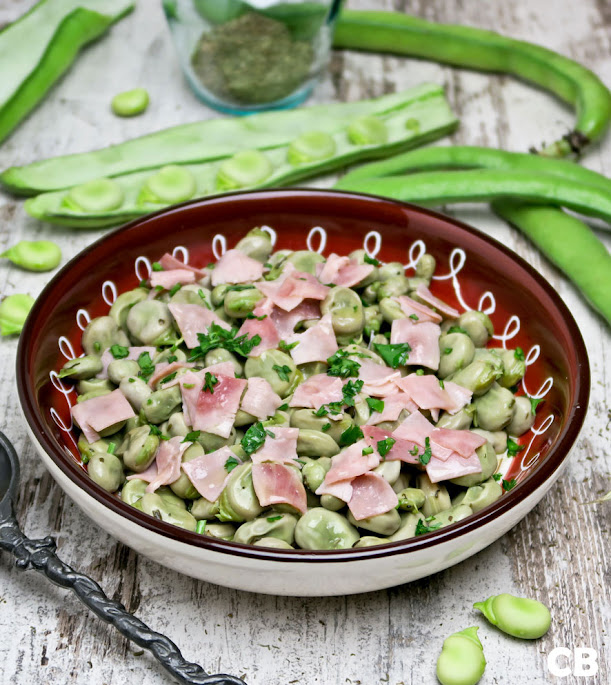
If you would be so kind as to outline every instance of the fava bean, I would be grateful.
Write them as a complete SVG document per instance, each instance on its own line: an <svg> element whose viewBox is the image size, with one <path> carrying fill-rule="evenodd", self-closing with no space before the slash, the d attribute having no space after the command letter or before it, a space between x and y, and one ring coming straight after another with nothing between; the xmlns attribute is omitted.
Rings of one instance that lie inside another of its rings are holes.
<svg viewBox="0 0 611 685"><path fill-rule="evenodd" d="M172 317L167 305L156 300L144 300L133 305L127 315L126 324L129 334L136 343L146 346L159 346L176 342L176 336L172 322Z"/></svg>
<svg viewBox="0 0 611 685"><path fill-rule="evenodd" d="M319 131L311 131L302 133L299 137L292 141L288 148L287 157L289 163L296 166L315 162L330 158L335 154L336 146L334 139L328 133Z"/></svg>
<svg viewBox="0 0 611 685"><path fill-rule="evenodd" d="M254 309L256 305L264 296L255 288L245 290L228 292L225 296L223 306L226 314L232 318L244 318Z"/></svg>
<svg viewBox="0 0 611 685"><path fill-rule="evenodd" d="M126 467L137 473L145 471L154 459L159 445L159 438L155 435L150 433L150 426L141 426L133 429L127 433L122 443L116 453L122 457Z"/></svg>
<svg viewBox="0 0 611 685"><path fill-rule="evenodd" d="M305 429L299 429L297 441L297 452L299 456L318 457L331 457L339 453L340 449L338 444L329 435L315 430Z"/></svg>
<svg viewBox="0 0 611 685"><path fill-rule="evenodd" d="M373 271L366 278L359 282L358 287L362 288L367 286L375 282L379 279L379 271L378 267L374 266ZM365 257L370 257L367 252L363 249L351 251L348 256L352 259L356 260L358 264L366 264Z"/></svg>
<svg viewBox="0 0 611 685"><path fill-rule="evenodd" d="M453 507L463 504L469 505L475 513L486 507L501 497L503 491L501 485L492 478L478 485L472 486L465 491L456 496L452 501Z"/></svg>
<svg viewBox="0 0 611 685"><path fill-rule="evenodd" d="M419 521L424 522L425 517L420 513L409 513L401 514L401 523L399 528L393 535L389 536L389 540L392 542L409 539L415 536L417 526Z"/></svg>
<svg viewBox="0 0 611 685"><path fill-rule="evenodd" d="M299 520L295 528L295 540L301 549L320 550L348 549L353 546L360 537L355 527L351 525L345 517L338 513L322 508L314 508L309 510Z"/></svg>
<svg viewBox="0 0 611 685"><path fill-rule="evenodd" d="M363 536L354 544L353 548L362 548L375 546L391 542L390 538L385 537L367 536Z"/></svg>
<svg viewBox="0 0 611 685"><path fill-rule="evenodd" d="M61 204L68 209L98 214L115 210L119 208L124 202L124 193L120 185L115 181L109 178L99 178L84 183L71 188L67 194L62 200Z"/></svg>
<svg viewBox="0 0 611 685"><path fill-rule="evenodd" d="M471 425L474 411L473 405L468 405L452 415L446 412L443 413L436 424L437 427L458 430L468 429Z"/></svg>
<svg viewBox="0 0 611 685"><path fill-rule="evenodd" d="M311 492L315 492L319 488L323 481L332 464L330 457L320 457L317 459L310 459L306 457L307 461L302 470L303 481L306 486Z"/></svg>
<svg viewBox="0 0 611 685"><path fill-rule="evenodd" d="M362 304L356 292L350 288L336 287L330 290L327 296L321 303L321 313L326 314L331 314L333 330L340 345L349 343L354 337L362 333L365 323Z"/></svg>
<svg viewBox="0 0 611 685"><path fill-rule="evenodd" d="M83 349L87 355L101 355L103 351L115 344L128 347L130 344L129 340L125 334L118 326L112 317L108 316L101 316L91 320L83 332L81 342Z"/></svg>
<svg viewBox="0 0 611 685"><path fill-rule="evenodd" d="M91 393L95 391L104 391L102 394L108 393L116 389L110 380L97 378L89 378L85 379L79 380L76 387L79 394L82 395Z"/></svg>
<svg viewBox="0 0 611 685"><path fill-rule="evenodd" d="M10 260L14 264L26 270L38 272L53 270L60 264L62 256L60 247L55 243L43 240L41 241L20 241L1 254L0 258L5 258Z"/></svg>
<svg viewBox="0 0 611 685"><path fill-rule="evenodd" d="M471 474L458 477L450 480L451 483L465 487L470 487L481 483L489 479L495 473L498 463L498 459L494 449L490 443L487 442L476 450L482 469L481 474Z"/></svg>
<svg viewBox="0 0 611 685"><path fill-rule="evenodd" d="M506 427L512 419L515 402L515 397L509 390L494 383L488 391L483 395L474 399L475 411L475 420L478 427L491 431L499 431Z"/></svg>
<svg viewBox="0 0 611 685"><path fill-rule="evenodd" d="M282 549L294 549L291 545L280 539L271 537L266 537L252 543L256 546L271 548Z"/></svg>
<svg viewBox="0 0 611 685"><path fill-rule="evenodd" d="M109 315L115 322L119 326L126 332L126 322L129 311L136 303L146 300L149 290L140 287L133 290L120 294L112 305L109 311Z"/></svg>
<svg viewBox="0 0 611 685"><path fill-rule="evenodd" d="M93 481L108 492L112 493L117 491L124 480L123 467L120 459L113 454L94 451L91 456L87 466L88 474Z"/></svg>
<svg viewBox="0 0 611 685"><path fill-rule="evenodd" d="M458 326L466 330L476 347L480 348L484 347L490 338L492 338L494 331L492 323L488 315L482 312L473 310L465 312L458 317Z"/></svg>
<svg viewBox="0 0 611 685"><path fill-rule="evenodd" d="M436 261L433 255L426 253L419 258L415 268L416 276L425 279L430 282L435 271L436 267Z"/></svg>
<svg viewBox="0 0 611 685"><path fill-rule="evenodd" d="M437 661L436 674L441 685L476 685L483 675L486 665L483 648L477 636L478 627L471 627L454 634L445 639L440 656Z"/></svg>
<svg viewBox="0 0 611 685"><path fill-rule="evenodd" d="M219 363L230 361L233 365L236 376L241 376L244 372L244 367L243 365L234 354L229 351L222 348L218 348L208 352L204 359L206 367Z"/></svg>
<svg viewBox="0 0 611 685"><path fill-rule="evenodd" d="M108 452L109 442L108 440L102 439L89 443L83 435L80 435L77 446L81 455L83 463L87 463L90 459L94 452L100 452L104 454Z"/></svg>
<svg viewBox="0 0 611 685"><path fill-rule="evenodd" d="M524 396L515 397L515 402L512 411L511 419L506 428L507 433L514 436L520 436L527 432L533 426L535 419L535 415L532 411L531 403L529 398Z"/></svg>
<svg viewBox="0 0 611 685"><path fill-rule="evenodd" d="M401 516L395 508L385 513L380 514L362 519L356 520L350 511L348 515L348 520L353 526L385 536L390 536L397 532L401 525Z"/></svg>
<svg viewBox="0 0 611 685"><path fill-rule="evenodd" d="M173 481L169 486L173 493L184 500L195 500L199 498L200 494L191 482L185 472L181 469L180 475L177 480ZM203 455L205 452L199 443L194 443L186 449L181 458L181 463L188 462Z"/></svg>
<svg viewBox="0 0 611 685"><path fill-rule="evenodd" d="M236 529L234 525L230 523L207 523L205 528L203 534L209 537L230 541L234 539Z"/></svg>
<svg viewBox="0 0 611 685"><path fill-rule="evenodd" d="M345 507L346 503L342 500L337 497L327 494L323 494L325 495L320 496L320 506L330 511L339 511Z"/></svg>
<svg viewBox="0 0 611 685"><path fill-rule="evenodd" d="M4 298L0 303L0 332L3 336L15 334L19 334L23 327L28 314L34 303L34 298L26 294L15 294Z"/></svg>
<svg viewBox="0 0 611 685"><path fill-rule="evenodd" d="M289 393L298 373L295 363L289 355L279 350L266 350L259 356L247 358L244 368L244 373L247 378L258 376L263 378L269 382L275 392L282 397L286 397ZM282 379L273 367L275 366L283 367L286 366L290 369L286 374L287 380Z"/></svg>
<svg viewBox="0 0 611 685"><path fill-rule="evenodd" d="M225 191L236 190L250 186L255 186L261 183L274 173L272 165L264 153L258 150L243 150L223 161L217 174L216 186L219 191Z"/></svg>
<svg viewBox="0 0 611 685"><path fill-rule="evenodd" d="M142 408L145 401L149 399L153 391L143 379L135 376L131 376L123 379L120 381L119 388L131 405L135 412L139 413Z"/></svg>
<svg viewBox="0 0 611 685"><path fill-rule="evenodd" d="M262 263L266 263L271 255L273 247L270 235L267 231L260 228L253 228L236 244L235 249L239 250L248 256Z"/></svg>
<svg viewBox="0 0 611 685"><path fill-rule="evenodd" d="M478 428L474 428L470 431L485 438L493 447L496 454L503 454L507 449L507 433L504 431L496 431L492 432Z"/></svg>
<svg viewBox="0 0 611 685"><path fill-rule="evenodd" d="M425 500L421 508L425 517L434 515L444 510L449 509L452 505L449 494L445 485L438 483L432 483L426 473L422 473L416 478L417 488L425 495Z"/></svg>
<svg viewBox="0 0 611 685"><path fill-rule="evenodd" d="M311 409L296 409L292 411L290 418L290 426L301 429L305 429L323 433L329 436L338 444L342 433L353 424L349 416L345 415L338 421L334 420L330 421L328 417L317 417ZM326 430L323 427L328 426ZM308 455L312 457L317 455Z"/></svg>
<svg viewBox="0 0 611 685"><path fill-rule="evenodd" d="M475 347L470 337L461 333L451 333L440 336L439 340L440 356L440 362L437 375L443 379L456 372L467 367L473 361L475 354Z"/></svg>
<svg viewBox="0 0 611 685"><path fill-rule="evenodd" d="M133 376L137 376L140 370L138 363L133 360L122 359L118 360L114 360L108 365L107 372L109 380L116 385L119 385L124 378L128 378Z"/></svg>
<svg viewBox="0 0 611 685"><path fill-rule="evenodd" d="M426 500L425 492L417 488L408 488L403 489L398 493L399 509L410 511L415 514L418 510L422 508Z"/></svg>
<svg viewBox="0 0 611 685"><path fill-rule="evenodd" d="M404 312L403 312L399 303L389 298L383 298L379 300L379 305L380 312L383 318L388 324L392 324L393 320L407 318ZM384 342L388 343L388 339Z"/></svg>
<svg viewBox="0 0 611 685"><path fill-rule="evenodd" d="M249 521L257 517L263 510L255 493L252 481L252 463L244 463L234 468L220 497L218 519L223 522L231 521L240 523L245 521Z"/></svg>
<svg viewBox="0 0 611 685"><path fill-rule="evenodd" d="M144 512L160 520L191 531L195 531L197 523L194 517L182 506L178 505L175 501L156 492L157 493L145 493L140 500L136 502L137 508L139 508ZM178 498L174 498L179 501Z"/></svg>
<svg viewBox="0 0 611 685"><path fill-rule="evenodd" d="M512 636L523 639L537 639L546 634L551 624L551 616L547 607L537 600L517 597L505 593L488 598L485 602L474 603L474 608L482 612L488 621L504 632Z"/></svg>
<svg viewBox="0 0 611 685"><path fill-rule="evenodd" d="M122 501L132 506L141 500L145 493L148 485L146 481L135 478L125 482L121 491L121 497Z"/></svg>
<svg viewBox="0 0 611 685"><path fill-rule="evenodd" d="M59 374L60 379L68 377L76 380L89 379L94 377L103 370L103 365L99 356L94 354L85 355L85 356L66 361Z"/></svg>
<svg viewBox="0 0 611 685"><path fill-rule="evenodd" d="M392 486L398 480L401 470L401 461L397 460L390 461L384 461L372 471L381 476Z"/></svg>
<svg viewBox="0 0 611 685"><path fill-rule="evenodd" d="M165 389L157 390L151 393L142 406L142 410L147 421L153 424L159 424L169 419L173 412L182 402L180 387L178 385Z"/></svg>
<svg viewBox="0 0 611 685"><path fill-rule="evenodd" d="M247 544L252 544L262 538L268 538L272 537L282 540L291 546L294 540L294 532L297 521L297 517L287 513L277 514L268 511L267 515L260 516L239 526L232 541Z"/></svg>
<svg viewBox="0 0 611 685"><path fill-rule="evenodd" d="M111 101L111 108L114 114L123 117L130 117L138 115L144 112L147 108L149 104L149 93L143 88L136 88L131 90L122 92L114 96Z"/></svg>
<svg viewBox="0 0 611 685"><path fill-rule="evenodd" d="M219 501L211 502L202 497L194 500L191 507L191 513L196 520L208 520L210 521L215 520L219 511Z"/></svg>
<svg viewBox="0 0 611 685"><path fill-rule="evenodd" d="M516 385L524 376L526 369L526 364L523 355L516 356L516 350L498 350L503 362L503 375L498 379L498 383L505 388L510 388Z"/></svg>
<svg viewBox="0 0 611 685"><path fill-rule="evenodd" d="M442 528L464 519L472 515L473 511L470 505L464 503L460 503L434 515L431 521L430 525Z"/></svg>
<svg viewBox="0 0 611 685"><path fill-rule="evenodd" d="M494 365L487 361L481 360L475 360L466 367L447 378L461 386L472 391L474 395L478 396L486 393L498 378L500 374L498 370Z"/></svg>

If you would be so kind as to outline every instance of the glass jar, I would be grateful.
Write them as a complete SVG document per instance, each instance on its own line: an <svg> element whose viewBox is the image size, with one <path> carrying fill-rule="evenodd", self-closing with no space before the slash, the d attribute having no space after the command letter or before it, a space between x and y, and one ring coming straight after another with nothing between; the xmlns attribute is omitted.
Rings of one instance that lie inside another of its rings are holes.
<svg viewBox="0 0 611 685"><path fill-rule="evenodd" d="M289 108L298 105L308 97L329 62L334 25L342 0L186 0L163 0L163 6L184 74L196 95L207 104L221 111L236 114L245 114L261 110Z"/></svg>

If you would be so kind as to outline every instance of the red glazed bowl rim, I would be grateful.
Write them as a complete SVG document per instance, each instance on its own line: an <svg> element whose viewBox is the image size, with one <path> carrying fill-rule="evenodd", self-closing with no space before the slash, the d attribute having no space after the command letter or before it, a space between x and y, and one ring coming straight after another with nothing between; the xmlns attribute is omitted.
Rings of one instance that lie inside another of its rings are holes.
<svg viewBox="0 0 611 685"><path fill-rule="evenodd" d="M425 550L473 532L479 527L493 522L516 507L561 469L582 427L587 410L590 387L590 371L586 347L579 329L567 306L549 283L521 257L493 238L454 218L413 204L391 200L363 193L307 188L292 188L257 191L240 191L187 202L135 219L105 235L87 247L66 264L45 287L34 304L19 340L16 373L18 393L23 413L35 438L62 473L89 495L112 511L149 531L177 541L215 552L247 558L283 562L353 562ZM557 440L535 471L488 507L463 520L428 534L378 546L337 550L284 550L253 546L212 538L180 528L151 517L103 490L71 459L57 448L45 427L36 400L36 392L25 364L37 334L37 320L43 302L61 281L64 274L83 257L145 221L174 214L179 215L183 209L204 205L232 202L235 197L271 200L286 196L310 196L314 199L335 197L344 202L356 200L398 207L412 214L432 217L470 234L508 256L537 282L559 313L573 344L573 352L579 373L572 379L575 387L574 400Z"/></svg>

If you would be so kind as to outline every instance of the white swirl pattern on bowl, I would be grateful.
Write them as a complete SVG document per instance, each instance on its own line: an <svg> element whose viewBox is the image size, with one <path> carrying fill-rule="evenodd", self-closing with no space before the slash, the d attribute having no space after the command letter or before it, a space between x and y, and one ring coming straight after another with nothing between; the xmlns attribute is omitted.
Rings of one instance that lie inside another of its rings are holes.
<svg viewBox="0 0 611 685"><path fill-rule="evenodd" d="M496 311L496 300L492 291L485 291L480 297L476 307L472 307L464 300L458 275L466 263L466 252L460 248L453 248L448 261L449 269L447 274L433 276L433 281L451 280L457 300L464 311L478 310L490 315ZM530 429L532 436L527 446L520 453L520 473L525 472L537 463L540 457L540 452L530 454L534 440L550 428L555 418L552 413ZM327 231L318 225L309 231L306 241L307 249L319 253L323 252L327 243ZM494 335L493 339L501 341L503 348L507 349L507 343L519 333L521 323L519 317L512 315L506 322L503 333ZM76 403L76 394L72 385L65 385L56 371L50 371L49 377L52 384L64 396L69 407ZM382 246L382 235L377 231L369 231L363 241L363 247L369 256L376 258ZM403 266L407 269L414 269L418 260L426 251L426 246L423 240L416 240L410 246L408 252L408 263ZM134 271L139 281L146 280L153 269L148 257L138 256L134 263ZM553 377L548 377L542 384L536 393L529 393L524 377L521 381L525 394L535 399L545 398L553 386ZM64 422L55 409L51 407L50 416L63 433L67 433L76 448L76 442L72 433L73 424L71 416L69 426ZM227 250L227 241L225 235L217 234L212 239L212 252L218 261ZM108 280L102 284L102 297L105 303L111 306L118 295L116 284ZM59 336L58 343L60 352L68 360L74 359L76 354L70 341L64 336ZM510 457L505 453L501 458L497 471L504 477L517 457ZM527 367L536 362L540 355L540 346L535 343L525 355L525 362ZM86 309L79 309L76 314L76 323L82 331L92 319ZM183 246L176 246L171 253L186 264L189 264L189 250ZM276 231L268 226L261 226L270 236L273 247L277 239Z"/></svg>

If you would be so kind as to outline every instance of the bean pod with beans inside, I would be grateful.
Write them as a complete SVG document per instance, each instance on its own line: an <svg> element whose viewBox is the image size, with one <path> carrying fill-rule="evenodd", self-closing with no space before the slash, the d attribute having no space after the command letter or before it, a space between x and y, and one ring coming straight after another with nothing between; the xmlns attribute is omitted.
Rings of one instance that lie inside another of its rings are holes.
<svg viewBox="0 0 611 685"><path fill-rule="evenodd" d="M458 313L429 292L437 260L423 253L413 272L397 262L383 263L358 249L346 257L303 251L273 250L268 231L255 228L215 263L198 270L166 255L152 265L151 277L134 289L120 294L106 315L93 319L82 334L83 356L66 362L59 376L74 381L79 397L72 416L82 431L77 444L90 476L99 486L147 514L189 530L225 540L284 549L339 549L385 544L428 533L461 520L487 507L512 487L497 471L502 454L516 455L522 448L515 440L534 425L537 402L515 393L526 369L524 352L490 347L494 327L486 313L474 311Z"/></svg>

